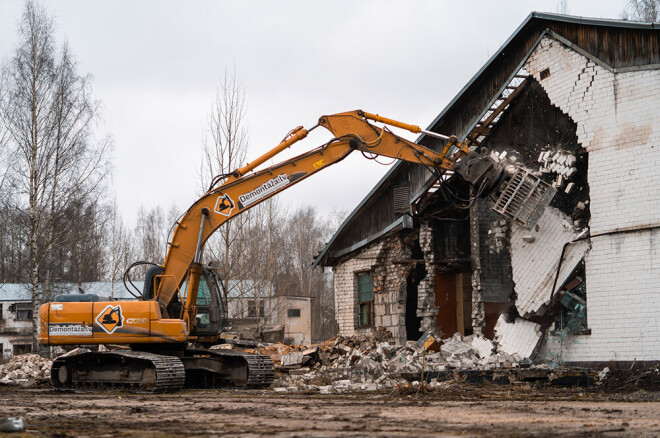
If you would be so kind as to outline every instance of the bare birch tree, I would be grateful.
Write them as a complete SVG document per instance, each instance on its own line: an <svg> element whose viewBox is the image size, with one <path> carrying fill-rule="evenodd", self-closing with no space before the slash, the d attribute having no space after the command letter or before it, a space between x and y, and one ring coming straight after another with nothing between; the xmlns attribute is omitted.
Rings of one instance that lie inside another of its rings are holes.
<svg viewBox="0 0 660 438"><path fill-rule="evenodd" d="M648 22L657 22L660 18L660 0L629 0L620 17L625 20Z"/></svg>
<svg viewBox="0 0 660 438"><path fill-rule="evenodd" d="M111 297L114 298L115 290L115 284L122 279L124 273L131 263L137 260L135 256L134 247L130 230L125 226L116 201L114 201L111 207L110 218L111 216L110 228L110 232L106 234L108 240L106 245L108 248L110 265L107 279L111 282Z"/></svg>
<svg viewBox="0 0 660 438"><path fill-rule="evenodd" d="M97 119L98 105L91 97L89 76L81 76L66 44L57 55L54 37L54 25L44 8L32 0L28 0L18 29L19 44L9 64L4 67L6 89L0 107L0 115L8 130L8 142L12 150L11 179L18 193L14 217L16 224L26 228L29 244L29 281L31 286L34 324L36 329L38 308L44 299L43 293L51 279L49 255L61 237L74 222L60 220L75 202L82 206L96 204L104 180L109 170L107 158L110 145L109 140L95 141L92 134L94 123Z"/></svg>
<svg viewBox="0 0 660 438"><path fill-rule="evenodd" d="M157 206L152 209L148 210L141 206L138 210L136 226L133 234L137 245L136 252L137 257L135 261L140 260L158 264L164 263L169 226L166 222L161 206ZM148 267L146 266L138 266L133 274L134 278L144 278Z"/></svg>
<svg viewBox="0 0 660 438"><path fill-rule="evenodd" d="M203 157L200 169L200 181L203 193L209 189L209 183L213 184L221 179L222 175L227 175L242 165L246 159L248 144L247 129L245 125L245 94L242 86L236 77L236 73L225 71L224 77L216 95L211 114L209 118L208 130L202 141L202 149ZM222 275L224 289L229 293L232 286L236 283L229 280L244 278L240 255L242 243L240 237L242 228L248 223L250 212L246 212L225 223L208 241L205 249L207 257L218 261Z"/></svg>

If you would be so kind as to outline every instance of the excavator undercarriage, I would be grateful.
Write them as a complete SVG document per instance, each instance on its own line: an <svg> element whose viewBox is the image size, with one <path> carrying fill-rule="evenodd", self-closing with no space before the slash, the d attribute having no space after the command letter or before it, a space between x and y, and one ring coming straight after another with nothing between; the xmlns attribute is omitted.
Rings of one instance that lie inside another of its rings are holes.
<svg viewBox="0 0 660 438"><path fill-rule="evenodd" d="M53 387L58 390L85 390L114 388L145 393L155 393L172 392L185 388L214 388L231 386L256 389L269 387L274 378L273 363L269 356L226 350L186 349L182 357L138 351L123 350L108 352L86 352L58 358L54 361L51 371L51 379Z"/></svg>

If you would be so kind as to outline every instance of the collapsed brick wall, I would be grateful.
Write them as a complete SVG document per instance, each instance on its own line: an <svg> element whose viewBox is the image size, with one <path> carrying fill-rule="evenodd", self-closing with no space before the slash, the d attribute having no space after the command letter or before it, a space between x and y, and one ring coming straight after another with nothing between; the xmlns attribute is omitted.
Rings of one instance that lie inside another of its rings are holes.
<svg viewBox="0 0 660 438"><path fill-rule="evenodd" d="M602 236L591 239L592 248L585 257L589 335L573 336L568 341L553 336L549 337L545 353L556 356L567 362L639 361L660 359L660 332L658 328L660 273L657 247L659 232L647 229L659 226L660 210L660 144L660 69L617 72L571 49L552 37L545 35L524 66L542 86L552 102L577 123L578 141L589 153L588 183L590 187L591 207L590 233L594 235L638 228L638 232ZM512 241L512 251L516 251L517 243ZM514 270L523 262L514 262Z"/></svg>
<svg viewBox="0 0 660 438"><path fill-rule="evenodd" d="M334 266L334 279L336 316L339 327L339 335L354 335L372 331L381 327L391 331L396 342L402 343L406 341L405 312L407 278L413 266L405 261L411 258L413 244L417 237L411 232L402 232L367 246L354 256ZM371 271L373 275L374 297L374 327L358 327L358 304L356 274L367 271Z"/></svg>
<svg viewBox="0 0 660 438"><path fill-rule="evenodd" d="M472 318L473 330L477 333L492 337L495 324L500 313L505 310L513 292L513 284L511 272L511 260L508 243L509 233L509 223L491 209L493 202L489 198L476 201L470 211L470 238L472 249Z"/></svg>
<svg viewBox="0 0 660 438"><path fill-rule="evenodd" d="M425 263L426 275L420 282L418 286L418 297L417 316L421 318L420 325L420 330L423 332L431 330L435 327L435 323L438 310L435 304L435 254L433 236L433 229L427 222L421 225L419 232L419 242L424 258Z"/></svg>

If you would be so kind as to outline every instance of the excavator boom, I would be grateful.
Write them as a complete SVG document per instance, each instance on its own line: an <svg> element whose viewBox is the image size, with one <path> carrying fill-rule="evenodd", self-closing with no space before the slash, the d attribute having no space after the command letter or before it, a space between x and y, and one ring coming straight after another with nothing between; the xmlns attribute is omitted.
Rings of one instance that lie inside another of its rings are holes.
<svg viewBox="0 0 660 438"><path fill-rule="evenodd" d="M175 296L195 257L196 249L202 244L226 221L289 187L342 160L355 150L421 164L440 172L453 169L456 161L470 152L461 143L449 144L439 153L411 142L394 134L385 127L378 127L370 123L363 111L354 111L322 116L318 124L334 134L334 139L320 147L260 171L253 170L258 166L307 136L308 131L299 127L279 145L249 164L237 170L221 185L209 191L190 207L177 224L169 246L162 273L156 280L155 298L167 308ZM397 123L400 127L419 133L419 127ZM205 224L200 234L201 218L205 216ZM194 296L187 295L187 301L194 303ZM451 156L447 153L450 149L455 151ZM203 214L209 212L208 217Z"/></svg>

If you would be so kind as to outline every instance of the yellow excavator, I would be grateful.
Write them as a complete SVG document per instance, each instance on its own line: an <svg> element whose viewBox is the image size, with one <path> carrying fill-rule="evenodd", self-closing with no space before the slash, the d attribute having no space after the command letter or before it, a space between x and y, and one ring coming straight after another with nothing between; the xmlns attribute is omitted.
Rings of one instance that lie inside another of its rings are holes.
<svg viewBox="0 0 660 438"><path fill-rule="evenodd" d="M43 345L111 345L124 347L110 351L88 351L58 358L52 363L51 380L56 389L119 387L144 392L175 391L183 387L212 387L230 385L252 388L268 387L274 378L273 364L269 356L208 348L221 342L225 311L216 276L202 265L203 247L208 238L226 221L348 156L353 151L389 157L425 166L439 179L447 178L447 172L454 172L471 184L475 195L499 194L501 212L528 226L552 197L552 189L530 173L506 160L498 161L491 156L475 153L456 139L359 110L320 117L318 124L309 130L300 127L294 128L279 145L255 160L229 174L216 177L209 191L196 201L177 222L162 266L154 266L147 272L142 293L137 301L101 301L94 295L64 295L40 308L39 342ZM332 140L312 150L261 170L257 168L306 136L319 125L332 132ZM388 126L437 137L444 141L444 147L438 152L409 141L393 133Z"/></svg>

